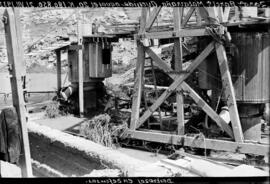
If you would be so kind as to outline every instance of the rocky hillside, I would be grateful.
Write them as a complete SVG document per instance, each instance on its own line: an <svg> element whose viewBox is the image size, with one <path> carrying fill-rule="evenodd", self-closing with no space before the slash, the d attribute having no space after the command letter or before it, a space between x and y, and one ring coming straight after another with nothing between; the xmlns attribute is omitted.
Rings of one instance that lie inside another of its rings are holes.
<svg viewBox="0 0 270 184"><path fill-rule="evenodd" d="M28 8L20 9L20 17L22 29L22 38L24 50L24 59L25 59L28 71L33 72L46 72L55 70L55 60L56 62L55 54L49 49L52 45L64 43L59 38L61 37L67 37L69 33L76 33L77 27L77 14L79 13L83 15L83 23L92 23L99 26L99 30L97 31L108 33L112 32L109 27L114 24L134 23L138 24L139 17L141 12L141 8L128 8L120 7L118 8L95 8L85 9L51 8L34 8L30 9ZM137 53L134 41L121 41L118 43L114 43L112 58L117 70L121 67L133 65L132 61L136 58ZM5 43L5 37L3 25L1 21L0 26L0 72L1 70L1 64L6 63L7 61ZM163 8L158 17L158 22L171 20L172 16L172 9L168 8ZM0 7L0 14L2 15L5 9Z"/></svg>
<svg viewBox="0 0 270 184"><path fill-rule="evenodd" d="M59 9L55 8L51 9L39 8L34 8L32 9L20 9L20 15L22 30L22 38L26 63L28 68L31 68L39 66L45 66L42 68L53 69L55 64L55 55L49 48L55 44L61 44L63 41L58 40L59 37L66 37L70 33L76 33L77 27L77 19L76 14L79 13L83 14L83 19L84 23L94 23L100 25L100 27L118 23L123 23L127 21L137 21L141 10L137 8L130 9L124 8L109 8L87 9ZM126 63L136 55L135 46L133 42L129 42L121 41L123 42L114 44L115 47L113 55L113 62L119 64ZM7 63L4 28L2 22L0 24L0 63ZM4 8L0 8L0 14L4 14Z"/></svg>

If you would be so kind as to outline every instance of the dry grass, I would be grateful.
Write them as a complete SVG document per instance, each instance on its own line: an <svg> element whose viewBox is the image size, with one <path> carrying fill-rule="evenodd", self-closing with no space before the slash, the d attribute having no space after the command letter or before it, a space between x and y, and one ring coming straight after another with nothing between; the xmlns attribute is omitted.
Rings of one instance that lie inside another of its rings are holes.
<svg viewBox="0 0 270 184"><path fill-rule="evenodd" d="M59 109L59 102L54 101L54 102L51 103L47 105L46 109L45 110L45 116L49 118L55 118L60 116L61 115L61 111Z"/></svg>
<svg viewBox="0 0 270 184"><path fill-rule="evenodd" d="M122 136L127 128L127 124L125 123L119 124L115 124L112 120L111 116L105 113L106 114L101 114L97 116L96 116L90 120L88 120L81 125L80 130L80 134L87 137L90 140L96 143L98 143L107 147L115 147L115 142L117 142L117 138L118 136Z"/></svg>

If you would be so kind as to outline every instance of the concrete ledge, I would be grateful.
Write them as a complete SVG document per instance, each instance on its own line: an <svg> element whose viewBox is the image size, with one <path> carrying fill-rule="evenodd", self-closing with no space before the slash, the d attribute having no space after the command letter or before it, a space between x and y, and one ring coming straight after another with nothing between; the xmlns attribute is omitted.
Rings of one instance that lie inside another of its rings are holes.
<svg viewBox="0 0 270 184"><path fill-rule="evenodd" d="M119 169L123 172L127 172L143 166L150 163L133 158L118 151L103 146L93 142L80 137L75 136L47 127L48 126L39 125L34 122L28 122L27 124L29 133L29 137L31 146L31 157L41 163L45 163L41 160L47 158L53 163L49 166L57 170L62 168L54 168L59 166L65 162L74 162L79 167L76 169L80 169L79 166L84 167L85 171L80 173L85 175L88 166L86 162L89 162L89 166L95 164L104 165L112 169ZM73 175L69 172L65 173L61 172L65 175ZM90 172L98 166L89 169ZM55 152L54 156L48 156L48 154L53 154ZM60 157L56 160L55 156ZM59 164L55 162L59 160ZM46 153L41 153L45 151ZM63 166L70 167L65 165Z"/></svg>

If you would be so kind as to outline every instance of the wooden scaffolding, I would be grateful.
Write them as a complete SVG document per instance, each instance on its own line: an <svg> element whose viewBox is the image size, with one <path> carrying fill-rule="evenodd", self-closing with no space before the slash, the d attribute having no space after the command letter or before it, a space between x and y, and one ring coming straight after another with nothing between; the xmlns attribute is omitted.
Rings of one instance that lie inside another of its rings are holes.
<svg viewBox="0 0 270 184"><path fill-rule="evenodd" d="M214 39L193 61L185 71L182 67L182 37L211 36L209 32L209 27L214 26L217 35L224 36L230 40L225 24L228 19L230 11L230 7L223 8L221 7L212 7L208 8L200 7L191 7L184 16L184 7L173 8L173 15L174 27L172 31L152 31L151 28L157 17L162 7L156 7L154 8L143 8L140 21L140 28L137 35L135 36L138 50L132 109L130 129L128 131L130 138L163 143L193 147L226 151L262 155L268 154L269 145L246 142L244 139L241 125L237 107L235 93L229 68L225 49L221 41ZM229 110L232 127L230 127L200 96L184 81L205 59L211 52L216 52L223 85L225 96ZM184 127L183 92L189 95L204 112L215 122L231 139L226 140L210 139L203 136L190 136L185 134ZM140 116L140 107L144 89L144 75L145 57L147 53L158 67L166 72L174 81L156 100L151 106L146 109L144 113ZM149 118L173 92L176 92L177 110L177 124L178 122L177 134L172 134L154 130L139 130L140 126L146 122ZM174 47L175 63L174 70L157 55L152 47L151 39L170 39L174 39ZM192 29L187 27L189 20L194 12L196 12L196 22Z"/></svg>

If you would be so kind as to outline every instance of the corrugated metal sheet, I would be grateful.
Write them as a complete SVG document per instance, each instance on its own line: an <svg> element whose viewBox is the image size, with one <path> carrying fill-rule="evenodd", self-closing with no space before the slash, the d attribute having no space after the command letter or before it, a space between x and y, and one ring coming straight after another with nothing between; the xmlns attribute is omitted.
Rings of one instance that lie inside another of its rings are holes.
<svg viewBox="0 0 270 184"><path fill-rule="evenodd" d="M111 58L111 52L108 53L110 56L108 57L103 54L103 47L102 42L95 42L93 43L84 43L83 54L83 69L84 67L83 74L84 82L92 82L94 78L104 78L111 77L112 75L112 65ZM77 51L71 50L68 51L69 74L69 80L72 82L78 82L78 55ZM107 64L102 64L104 63L103 59L109 59L109 61L104 62Z"/></svg>
<svg viewBox="0 0 270 184"><path fill-rule="evenodd" d="M89 47L88 54L89 52L89 77L92 78L104 78L111 77L112 75L112 66L111 57L107 57L103 52L104 44L103 42L96 42L94 43L89 43L88 47ZM109 59L109 61L104 61L105 59ZM111 55L111 52L107 53L107 54ZM104 64L107 63L109 64Z"/></svg>
<svg viewBox="0 0 270 184"><path fill-rule="evenodd" d="M235 88L237 101L241 102L256 103L262 103L269 102L270 97L269 92L270 94L270 76L269 72L270 68L270 37L269 33L264 32L264 33L253 32L245 33L232 33L232 42L236 47L236 54L233 58L232 65L232 73L234 80L234 86Z"/></svg>

